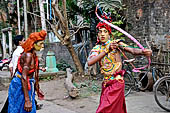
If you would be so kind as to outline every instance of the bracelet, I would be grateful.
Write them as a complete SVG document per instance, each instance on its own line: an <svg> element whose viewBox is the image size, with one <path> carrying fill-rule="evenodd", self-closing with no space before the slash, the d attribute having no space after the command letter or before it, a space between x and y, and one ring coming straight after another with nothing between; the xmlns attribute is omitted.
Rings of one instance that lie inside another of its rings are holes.
<svg viewBox="0 0 170 113"><path fill-rule="evenodd" d="M120 48L125 49L126 47L130 47L132 46L124 45L119 45Z"/></svg>

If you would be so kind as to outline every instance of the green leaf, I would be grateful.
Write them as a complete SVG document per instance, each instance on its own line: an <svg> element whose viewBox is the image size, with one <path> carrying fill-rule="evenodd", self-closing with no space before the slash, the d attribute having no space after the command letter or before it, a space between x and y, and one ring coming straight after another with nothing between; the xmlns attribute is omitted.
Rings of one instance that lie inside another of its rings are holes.
<svg viewBox="0 0 170 113"><path fill-rule="evenodd" d="M119 32L117 35L118 36L122 36L124 34Z"/></svg>
<svg viewBox="0 0 170 113"><path fill-rule="evenodd" d="M105 10L110 9L111 9L114 8L112 9L117 8L121 8L122 6L122 1L120 0L100 0L100 3L99 1L100 6L104 8Z"/></svg>

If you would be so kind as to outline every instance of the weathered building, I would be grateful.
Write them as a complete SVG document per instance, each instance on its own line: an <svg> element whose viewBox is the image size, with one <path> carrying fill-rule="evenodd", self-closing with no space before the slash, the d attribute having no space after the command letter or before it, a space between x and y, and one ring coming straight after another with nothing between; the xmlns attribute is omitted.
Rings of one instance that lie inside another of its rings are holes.
<svg viewBox="0 0 170 113"><path fill-rule="evenodd" d="M127 8L126 12L126 16L128 23L130 23L132 25L129 29L130 34L131 34L138 39L142 40L143 39L147 38L147 40L154 42L159 45L162 44L164 45L164 48L167 48L167 39L166 37L170 35L170 0L124 0L124 4L125 4ZM141 42L144 44L145 44L145 42Z"/></svg>

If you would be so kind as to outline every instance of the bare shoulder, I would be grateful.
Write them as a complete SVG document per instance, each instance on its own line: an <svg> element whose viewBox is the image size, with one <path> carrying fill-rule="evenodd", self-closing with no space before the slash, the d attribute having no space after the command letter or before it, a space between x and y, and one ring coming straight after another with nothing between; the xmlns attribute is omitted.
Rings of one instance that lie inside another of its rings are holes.
<svg viewBox="0 0 170 113"><path fill-rule="evenodd" d="M26 52L28 53L25 53L26 57L32 57L34 55L30 52Z"/></svg>
<svg viewBox="0 0 170 113"><path fill-rule="evenodd" d="M25 57L24 58L28 57L28 58L33 56L34 55L30 52L26 52L28 53L23 53L21 57Z"/></svg>
<svg viewBox="0 0 170 113"><path fill-rule="evenodd" d="M30 52L26 52L28 53L23 53L23 56L22 54L21 58L24 62L24 63L28 62L32 62L31 61L33 57L33 54Z"/></svg>

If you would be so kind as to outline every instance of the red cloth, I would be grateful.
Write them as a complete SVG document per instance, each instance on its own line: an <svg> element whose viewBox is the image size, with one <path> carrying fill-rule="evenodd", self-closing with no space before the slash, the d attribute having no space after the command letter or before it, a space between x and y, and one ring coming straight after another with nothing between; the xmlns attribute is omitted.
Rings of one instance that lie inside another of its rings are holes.
<svg viewBox="0 0 170 113"><path fill-rule="evenodd" d="M36 69L38 69L39 62L38 61L38 57L36 56L35 60L36 64L36 68L34 68L30 70L29 69L29 74L33 73L33 71L34 73ZM22 69L23 70L21 66L20 61L22 54L21 55L18 60L18 63L17 67L19 72L22 73ZM31 86L29 81L29 77L27 75L28 88L28 90L31 90Z"/></svg>
<svg viewBox="0 0 170 113"><path fill-rule="evenodd" d="M36 66L36 68L34 68L30 70L29 69L29 74L33 73L33 71L34 73L36 69L38 69L39 62L38 61L38 57L36 56L35 60L36 64L35 62ZM17 67L19 72L22 73L22 68L20 62L21 56L23 55L21 55L18 60L18 62Z"/></svg>
<svg viewBox="0 0 170 113"><path fill-rule="evenodd" d="M108 81L105 85L104 81L102 84L102 90L100 99L100 103L96 112L97 113L127 113L126 108L125 100L124 91L124 83L120 82L116 80L112 80Z"/></svg>
<svg viewBox="0 0 170 113"><path fill-rule="evenodd" d="M109 34L111 34L111 28L108 24L101 22L100 21L96 27L98 29L104 28L108 30Z"/></svg>

